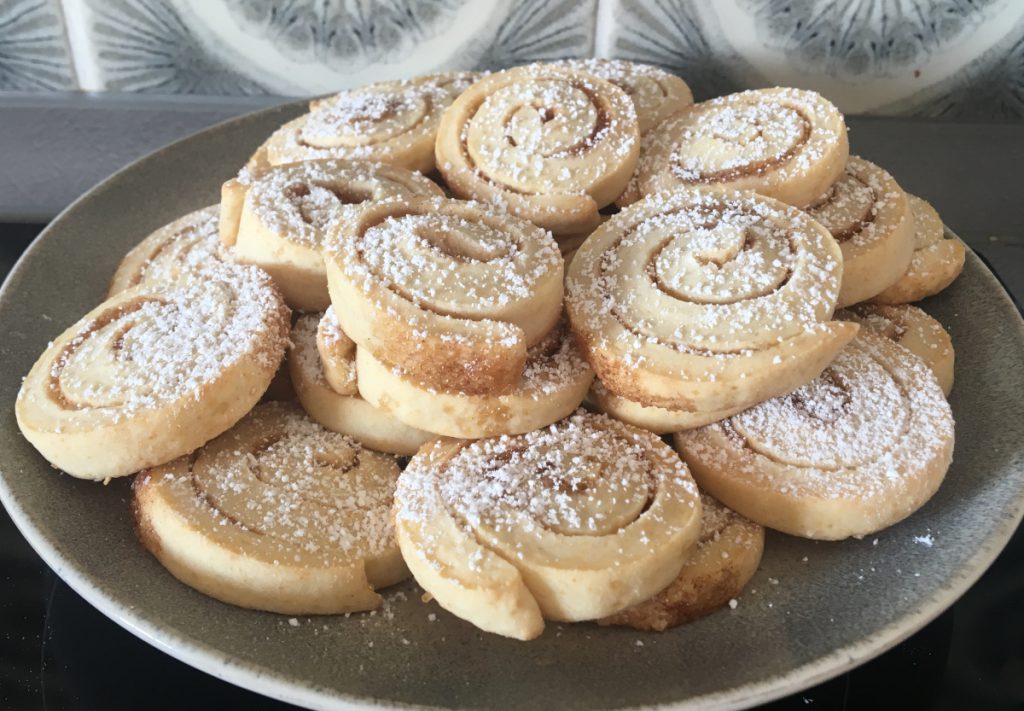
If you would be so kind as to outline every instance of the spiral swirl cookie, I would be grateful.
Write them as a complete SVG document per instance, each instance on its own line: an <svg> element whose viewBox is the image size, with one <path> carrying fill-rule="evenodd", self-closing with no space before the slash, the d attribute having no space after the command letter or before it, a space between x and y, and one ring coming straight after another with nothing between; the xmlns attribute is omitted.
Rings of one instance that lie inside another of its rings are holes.
<svg viewBox="0 0 1024 711"><path fill-rule="evenodd" d="M352 219L367 203L394 198L437 197L444 195L437 185L420 174L389 165L337 160L321 160L272 168L247 188L237 232L230 240L237 261L258 265L269 272L290 306L303 311L322 311L330 304L320 247L326 232L337 220Z"/></svg>
<svg viewBox="0 0 1024 711"><path fill-rule="evenodd" d="M563 60L552 64L587 73L614 84L624 91L633 102L637 115L640 133L645 134L669 116L693 104L693 96L687 84L679 77L652 65L617 59L588 58Z"/></svg>
<svg viewBox="0 0 1024 711"><path fill-rule="evenodd" d="M519 383L511 392L500 394L470 394L440 390L423 384L384 364L365 349L359 349L355 357L358 374L359 391L365 399L379 409L412 426L446 436L471 439L528 432L548 425L573 413L581 404L594 377L593 372L576 345L566 324L561 324L528 351L526 365Z"/></svg>
<svg viewBox="0 0 1024 711"><path fill-rule="evenodd" d="M144 472L133 483L133 506L137 533L144 546L180 581L216 599L240 606L287 614L331 614L373 609L381 603L375 590L397 583L408 575L395 541L390 512L399 466L393 457L368 450L349 437L322 429L293 405L270 403L257 407L236 426L194 454Z"/></svg>
<svg viewBox="0 0 1024 711"><path fill-rule="evenodd" d="M569 268L566 305L573 328L602 384L613 393L646 406L706 413L739 408L788 392L813 379L855 334L853 324L831 321L843 268L839 246L826 230L799 210L749 192L694 190L648 197L609 219L580 247Z"/></svg>
<svg viewBox="0 0 1024 711"><path fill-rule="evenodd" d="M843 253L843 278L837 305L841 307L867 300L899 280L909 267L914 249L914 222L905 193L888 173L876 165L858 157L851 156L841 177L827 192L806 209L809 214L828 229L839 243Z"/></svg>
<svg viewBox="0 0 1024 711"><path fill-rule="evenodd" d="M311 418L327 429L349 435L370 449L402 455L412 455L426 442L434 438L432 434L410 427L390 414L375 407L359 396L355 379L355 350L354 343L346 356L338 356L336 362L339 371L345 363L352 374L351 387L340 393L332 387L326 376L317 341L319 315L307 314L299 318L292 330L293 347L288 358L288 368L298 400Z"/></svg>
<svg viewBox="0 0 1024 711"><path fill-rule="evenodd" d="M843 117L833 105L815 92L789 88L773 88L740 92L693 105L665 120L647 137L638 173L639 194L647 195L667 190L703 185L752 190L797 207L808 206L841 177L848 155L848 139Z"/></svg>
<svg viewBox="0 0 1024 711"><path fill-rule="evenodd" d="M229 247L234 244L237 234L243 206L246 194L254 181L269 172L273 167L267 157L267 150L265 145L260 145L236 176L223 183L221 189L219 232L222 242Z"/></svg>
<svg viewBox="0 0 1024 711"><path fill-rule="evenodd" d="M699 536L701 513L700 498L685 466L669 447L651 434L598 415L581 413L541 430L522 435L472 441L439 439L416 455L400 477L395 498L395 527L402 554L417 581L441 606L486 631L528 640L542 633L544 619L570 621L603 618L648 598L677 577L685 554Z"/></svg>
<svg viewBox="0 0 1024 711"><path fill-rule="evenodd" d="M948 397L953 385L955 355L951 337L941 324L922 310L910 305L858 304L836 314L837 318L856 322L878 334L889 338L922 359L935 375L944 394Z"/></svg>
<svg viewBox="0 0 1024 711"><path fill-rule="evenodd" d="M603 625L623 625L646 631L660 631L689 622L712 613L739 595L760 564L764 547L764 528L740 516L706 494L702 494L702 521L700 537L696 545L687 556L679 575L669 586L651 598L633 607L599 621Z"/></svg>
<svg viewBox="0 0 1024 711"><path fill-rule="evenodd" d="M148 236L122 259L110 283L107 296L112 296L128 288L147 282L173 280L183 273L192 273L214 262L223 261L223 255L218 238L218 206L212 206L188 214L157 230Z"/></svg>
<svg viewBox="0 0 1024 711"><path fill-rule="evenodd" d="M483 204L446 200L379 203L367 207L357 219L340 224L325 250L330 295L343 332L377 359L424 384L440 389L471 394L493 394L511 391L520 382L529 347L539 342L557 323L562 311L563 267L558 247L549 234L531 224Z"/></svg>
<svg viewBox="0 0 1024 711"><path fill-rule="evenodd" d="M951 411L933 374L918 357L884 337L864 329L817 379L787 396L762 403L718 424L674 435L676 444L702 488L739 513L760 524L798 536L830 540L870 534L898 522L921 507L937 490L951 462L955 429Z"/></svg>
<svg viewBox="0 0 1024 711"><path fill-rule="evenodd" d="M425 173L434 170L434 143L442 113L480 75L473 72L456 72L418 77L410 80L380 82L310 102L310 112L282 126L265 143L267 162L274 165L325 158L355 159L386 163Z"/></svg>
<svg viewBox="0 0 1024 711"><path fill-rule="evenodd" d="M37 360L22 385L15 408L20 431L51 464L78 478L102 479L130 474L184 455L225 431L253 407L267 388L284 354L290 326L289 312L267 274L257 268L220 264L167 283L143 284L115 294L57 337Z"/></svg>
<svg viewBox="0 0 1024 711"><path fill-rule="evenodd" d="M690 411L654 406L648 406L634 400L617 395L608 390L600 381L595 380L587 396L587 401L590 407L624 422L648 430L657 434L667 434L696 428L722 420L746 408L740 407L715 411Z"/></svg>
<svg viewBox="0 0 1024 711"><path fill-rule="evenodd" d="M484 77L462 94L442 116L436 147L437 166L454 196L487 201L559 234L584 232L599 224L599 209L611 203L622 193L636 165L639 149L639 129L634 104L622 89L592 75L563 67L539 64L515 68Z"/></svg>
<svg viewBox="0 0 1024 711"><path fill-rule="evenodd" d="M913 195L907 195L914 220L914 251L908 269L896 282L874 297L872 301L885 304L902 304L920 300L937 293L949 286L963 270L966 253L965 245L956 238L945 239L943 222L934 208L926 201Z"/></svg>

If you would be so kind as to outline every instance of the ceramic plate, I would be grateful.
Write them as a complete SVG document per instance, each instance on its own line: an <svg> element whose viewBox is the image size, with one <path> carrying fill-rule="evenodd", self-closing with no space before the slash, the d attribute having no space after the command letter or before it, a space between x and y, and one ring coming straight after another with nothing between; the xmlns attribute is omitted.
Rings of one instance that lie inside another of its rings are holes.
<svg viewBox="0 0 1024 711"><path fill-rule="evenodd" d="M590 625L551 625L540 640L523 643L484 634L421 599L412 583L389 590L387 607L376 613L346 617L290 618L225 606L178 583L135 541L130 523L128 481L118 480L108 486L77 480L52 470L18 433L12 408L20 380L49 340L101 300L118 259L148 232L188 211L216 202L221 184L272 129L301 111L297 104L231 121L166 148L119 172L75 203L40 236L14 269L0 294L0 350L4 371L0 386L0 495L12 518L42 558L78 593L123 627L184 662L256 692L315 708L353 708L374 705L494 709L663 707L672 708L734 708L761 702L811 686L875 656L915 632L956 600L980 575L1005 544L1024 512L1024 388L1021 365L1024 337L1020 315L990 272L972 254L958 283L923 306L951 330L957 349L957 382L951 397L958 430L954 464L936 498L910 519L872 538L823 544L770 533L762 567L735 608L660 635Z"/></svg>

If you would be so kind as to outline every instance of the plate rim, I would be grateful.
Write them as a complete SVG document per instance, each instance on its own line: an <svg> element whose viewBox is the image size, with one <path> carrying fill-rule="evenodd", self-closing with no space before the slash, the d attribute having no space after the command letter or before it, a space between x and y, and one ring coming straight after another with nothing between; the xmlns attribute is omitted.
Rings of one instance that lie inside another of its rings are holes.
<svg viewBox="0 0 1024 711"><path fill-rule="evenodd" d="M20 506L8 482L9 475L0 469L0 500L19 532L51 570L98 611L141 640L193 668L254 693L312 709L440 709L447 708L356 697L335 689L328 691L300 683L274 669L228 656L215 647L161 627L159 623L106 595L53 544L34 521L31 512ZM975 584L1003 550L1024 518L1024 496L1017 498L1012 515L1002 517L982 546L972 555L963 568L917 610L908 612L871 635L777 676L680 701L624 708L681 711L700 708L727 711L765 703L805 690L866 663L910 637L950 607ZM39 246L48 239L53 227L75 213L84 204L142 164L166 152L180 149L180 145L270 113L287 111L306 102L302 100L285 102L224 120L165 145L125 165L83 193L51 220L19 257L0 286L0 311L4 308L14 281L33 259ZM1024 339L1024 319L1012 297L986 263L965 243L969 259L1017 316L1017 330ZM947 226L947 237L959 239Z"/></svg>

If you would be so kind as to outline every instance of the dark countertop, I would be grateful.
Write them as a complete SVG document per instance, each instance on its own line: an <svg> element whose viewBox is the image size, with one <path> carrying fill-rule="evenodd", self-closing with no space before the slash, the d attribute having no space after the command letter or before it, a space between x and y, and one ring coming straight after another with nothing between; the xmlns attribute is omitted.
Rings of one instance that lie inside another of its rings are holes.
<svg viewBox="0 0 1024 711"><path fill-rule="evenodd" d="M0 510L0 709L156 709L245 707L255 709L283 709L289 706L244 691L182 664L129 634L94 610L47 568L19 534L4 511ZM996 711L1024 708L1024 534L1019 530L1001 556L960 601L908 641L848 674L765 707L772 709L989 709ZM851 118L851 141L857 153L885 165L907 189L932 201L949 224L991 265L1020 305L1024 300L1024 213L1018 169L1024 162L1024 124L973 124ZM42 226L0 224L0 277L4 276ZM887 128L860 132L858 128L881 122Z"/></svg>

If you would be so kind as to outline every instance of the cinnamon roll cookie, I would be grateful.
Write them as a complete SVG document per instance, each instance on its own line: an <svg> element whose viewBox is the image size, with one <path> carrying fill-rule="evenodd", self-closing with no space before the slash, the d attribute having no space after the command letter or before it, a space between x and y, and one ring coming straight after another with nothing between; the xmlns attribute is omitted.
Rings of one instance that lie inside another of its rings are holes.
<svg viewBox="0 0 1024 711"><path fill-rule="evenodd" d="M914 218L914 250L908 270L894 283L872 298L874 302L886 304L902 304L920 300L937 293L949 286L962 271L965 263L966 249L962 242L954 238L946 239L944 226L938 213L928 202L914 195L908 195L909 204Z"/></svg>
<svg viewBox="0 0 1024 711"><path fill-rule="evenodd" d="M679 575L669 586L646 601L599 621L600 625L621 625L647 631L660 631L689 622L712 613L740 594L761 563L764 547L764 528L742 517L706 494L701 494L702 512L701 532L697 544L688 554Z"/></svg>
<svg viewBox="0 0 1024 711"><path fill-rule="evenodd" d="M485 76L462 94L442 116L436 147L437 166L454 196L489 202L560 235L588 231L600 222L599 209L611 203L622 193L635 167L639 150L639 126L633 102L620 88L590 74L559 66L533 64Z"/></svg>
<svg viewBox="0 0 1024 711"><path fill-rule="evenodd" d="M409 575L395 543L390 513L399 466L393 457L368 450L349 437L323 429L303 415L296 406L272 402L257 407L236 426L195 453L139 474L133 484L133 507L138 535L143 544L179 581L229 604L287 614L333 614L372 609L382 601L375 590L397 583Z"/></svg>
<svg viewBox="0 0 1024 711"><path fill-rule="evenodd" d="M272 165L326 158L363 160L386 163L427 174L434 169L434 145L442 112L481 75L474 72L454 72L422 76L407 80L380 82L310 102L310 112L282 126L265 143L266 161Z"/></svg>
<svg viewBox="0 0 1024 711"><path fill-rule="evenodd" d="M599 415L580 413L549 427L526 434L473 441L442 439L423 447L400 476L395 499L396 534L402 554L417 581L444 608L484 630L519 639L532 639L542 632L545 619L567 621L594 619L618 612L654 595L678 575L685 555L700 534L701 506L696 487L678 456L656 436Z"/></svg>
<svg viewBox="0 0 1024 711"><path fill-rule="evenodd" d="M446 391L473 394L510 393L522 379L528 349L546 336L562 316L563 260L550 234L528 222L483 204L441 199L378 203L366 207L356 219L339 223L325 250L330 295L343 332L374 358L425 385Z"/></svg>
<svg viewBox="0 0 1024 711"><path fill-rule="evenodd" d="M691 411L655 406L649 406L628 398L617 395L608 390L599 380L595 380L587 395L587 401L590 407L624 422L650 431L656 434L667 434L692 429L722 420L746 408L742 407L713 411Z"/></svg>
<svg viewBox="0 0 1024 711"><path fill-rule="evenodd" d="M691 190L648 197L607 220L580 248L569 268L566 304L572 327L605 389L645 406L702 413L735 410L790 391L814 378L858 330L852 323L830 321L843 274L840 247L825 229L799 210L753 193L712 190Z"/></svg>
<svg viewBox="0 0 1024 711"><path fill-rule="evenodd" d="M896 523L920 508L937 490L950 464L953 452L954 432L953 416L934 375L918 357L884 337L864 329L814 381L783 397L764 402L722 422L675 435L675 444L702 488L739 513L760 524L798 536L830 540L867 535Z"/></svg>
<svg viewBox="0 0 1024 711"><path fill-rule="evenodd" d="M288 368L297 398L310 417L327 429L349 435L371 449L402 455L413 455L420 446L435 436L430 433L408 426L390 414L375 407L358 395L355 367L355 345L343 335L330 310L322 316L307 313L299 318L292 331L293 347L288 357ZM341 336L328 341L318 341L318 322L335 321L320 331L334 331ZM318 349L318 343L324 343L326 348ZM326 349L328 353L327 359L321 355ZM333 370L334 378L328 375Z"/></svg>
<svg viewBox="0 0 1024 711"><path fill-rule="evenodd" d="M518 384L509 393L471 394L440 389L424 384L377 359L367 349L359 349L355 357L360 395L380 410L411 426L446 436L471 439L528 432L548 425L574 412L582 402L594 377L593 372L576 345L566 324L561 324L528 350L525 368Z"/></svg>
<svg viewBox="0 0 1024 711"><path fill-rule="evenodd" d="M955 355L951 337L941 324L922 310L910 305L857 304L836 314L836 318L858 322L863 327L889 338L922 359L935 375L944 394L948 397L953 385Z"/></svg>
<svg viewBox="0 0 1024 711"><path fill-rule="evenodd" d="M271 168L246 189L237 232L227 236L237 261L258 265L270 273L290 306L303 311L322 311L330 304L321 248L325 232L338 220L352 219L367 203L393 198L438 197L443 194L437 185L420 174L390 165L338 160L318 160Z"/></svg>
<svg viewBox="0 0 1024 711"><path fill-rule="evenodd" d="M125 289L147 282L172 280L184 273L192 273L214 262L225 261L225 256L218 239L218 206L211 206L188 214L153 232L123 258L111 280L107 296L112 296Z"/></svg>
<svg viewBox="0 0 1024 711"><path fill-rule="evenodd" d="M624 91L632 101L636 110L638 126L642 136L669 116L693 104L693 94L684 80L655 66L619 59L588 58L583 59L569 59L551 63L555 66L563 66L573 70L590 74L615 85Z"/></svg>
<svg viewBox="0 0 1024 711"><path fill-rule="evenodd" d="M705 185L752 190L797 207L805 207L825 192L841 176L848 157L848 139L843 117L831 103L815 92L790 88L773 88L740 92L693 105L664 120L646 139L638 173L639 195L647 195L666 190Z"/></svg>
<svg viewBox="0 0 1024 711"><path fill-rule="evenodd" d="M869 299L899 280L909 267L914 249L914 219L905 193L888 173L874 164L855 156L851 156L841 177L806 210L809 214L828 229L839 243L843 253L843 278L837 305L842 307Z"/></svg>
<svg viewBox="0 0 1024 711"><path fill-rule="evenodd" d="M39 358L23 382L16 404L17 421L24 436L55 466L78 478L103 479L130 474L184 455L225 431L253 407L267 388L284 355L290 324L289 312L267 274L256 267L216 264L169 282L146 283L116 293L55 339Z"/></svg>

